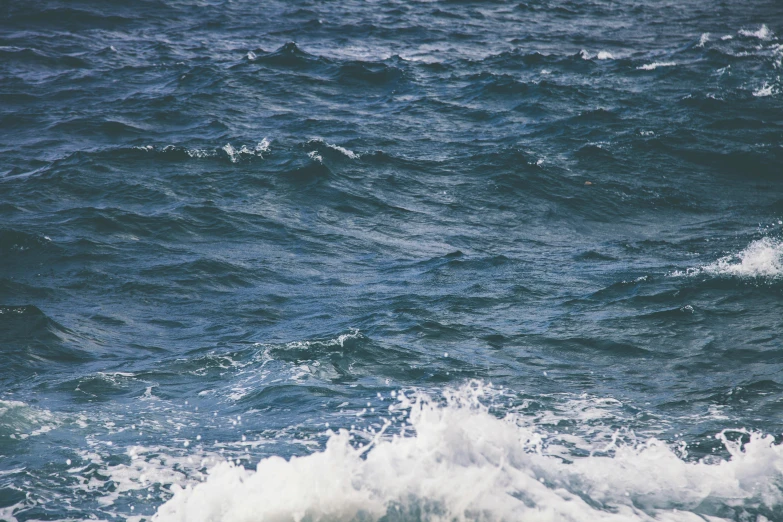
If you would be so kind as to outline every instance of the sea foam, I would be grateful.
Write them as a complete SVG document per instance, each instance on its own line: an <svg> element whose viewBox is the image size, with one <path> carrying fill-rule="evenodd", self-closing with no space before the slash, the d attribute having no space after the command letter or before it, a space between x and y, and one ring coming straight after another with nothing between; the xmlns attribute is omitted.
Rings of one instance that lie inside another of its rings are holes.
<svg viewBox="0 0 783 522"><path fill-rule="evenodd" d="M652 62L654 63L647 64L637 67L638 70L644 70L648 71L650 70L654 70L660 67L672 67L678 65L674 62Z"/></svg>
<svg viewBox="0 0 783 522"><path fill-rule="evenodd" d="M783 241L768 237L764 238L751 242L746 248L738 253L724 256L712 263L700 267L690 268L685 271L674 271L671 276L691 276L703 274L722 276L731 276L745 278L766 278L771 279L783 277Z"/></svg>
<svg viewBox="0 0 783 522"><path fill-rule="evenodd" d="M271 142L266 137L253 148L243 145L238 150L229 143L226 144L222 149L226 154L232 163L238 163L243 156L257 156L263 158L263 154L269 151Z"/></svg>
<svg viewBox="0 0 783 522"><path fill-rule="evenodd" d="M313 138L307 142L308 144L317 143L322 144L327 147L338 152L351 159L357 159L361 157L361 155L344 147L334 144L329 143L320 138Z"/></svg>
<svg viewBox="0 0 783 522"><path fill-rule="evenodd" d="M172 486L175 495L159 509L153 519L159 522L350 520L428 520L643 521L718 521L720 513L771 512L782 502L783 446L775 444L773 437L744 432L745 443L732 442L726 433L718 433L729 458L707 461L687 461L682 451L654 438L634 445L615 445L579 458L567 454L564 436L558 445L524 418L511 415L499 419L480 403L480 389L465 387L441 401L422 395L410 400L404 396L390 410L407 413L409 432L386 437L381 428L366 445L357 445L348 431L331 432L325 449L300 458L269 457L259 462L254 471L224 461L211 469L205 481L184 487Z"/></svg>
<svg viewBox="0 0 783 522"><path fill-rule="evenodd" d="M746 37L751 37L756 38L762 40L767 40L773 37L773 33L769 29L766 24L762 24L761 27L754 31L743 29L739 31L739 34Z"/></svg>

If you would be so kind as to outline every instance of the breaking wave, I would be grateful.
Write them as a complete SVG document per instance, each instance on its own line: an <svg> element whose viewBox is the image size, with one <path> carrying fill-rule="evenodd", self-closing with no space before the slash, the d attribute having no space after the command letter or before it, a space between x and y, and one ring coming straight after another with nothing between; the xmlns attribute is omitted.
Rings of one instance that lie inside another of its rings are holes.
<svg viewBox="0 0 783 522"><path fill-rule="evenodd" d="M693 276L703 274L719 276L731 276L745 278L761 278L776 279L783 276L783 241L765 236L764 238L751 242L746 248L738 253L724 256L712 263L700 267L690 268L684 271L676 271L671 274L674 276Z"/></svg>
<svg viewBox="0 0 783 522"><path fill-rule="evenodd" d="M324 450L299 458L270 457L260 461L254 471L225 461L212 468L205 481L181 487L173 485L174 496L160 508L153 519L159 522L179 521L334 520L453 520L666 521L721 520L740 514L759 517L779 515L783 481L783 449L772 437L741 431L740 441L727 432L717 433L728 457L688 461L686 446L675 447L654 438L634 444L616 442L616 438L582 456L574 456L570 449L585 442L576 435L544 433L524 417L511 414L499 419L483 404L484 386L474 383L448 395L440 402L420 393L408 398L401 394L388 411L404 425L395 435L386 435L390 422L360 434L343 430L331 432ZM368 442L356 443L363 436Z"/></svg>

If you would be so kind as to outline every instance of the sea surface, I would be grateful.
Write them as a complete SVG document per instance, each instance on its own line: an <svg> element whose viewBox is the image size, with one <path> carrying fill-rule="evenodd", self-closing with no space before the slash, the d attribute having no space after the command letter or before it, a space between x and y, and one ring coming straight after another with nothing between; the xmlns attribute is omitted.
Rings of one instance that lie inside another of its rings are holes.
<svg viewBox="0 0 783 522"><path fill-rule="evenodd" d="M142 522L376 521L783 522L783 4L778 0L546 0L498 1L0 0L0 520L8 522L97 520Z"/></svg>

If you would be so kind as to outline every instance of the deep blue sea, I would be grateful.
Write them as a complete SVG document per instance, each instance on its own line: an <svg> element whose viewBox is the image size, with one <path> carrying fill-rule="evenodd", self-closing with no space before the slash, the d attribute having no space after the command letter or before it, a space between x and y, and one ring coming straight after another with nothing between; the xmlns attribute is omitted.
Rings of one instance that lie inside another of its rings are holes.
<svg viewBox="0 0 783 522"><path fill-rule="evenodd" d="M783 522L783 3L779 0L528 0L498 1L0 0L0 521L306 522L333 521Z"/></svg>

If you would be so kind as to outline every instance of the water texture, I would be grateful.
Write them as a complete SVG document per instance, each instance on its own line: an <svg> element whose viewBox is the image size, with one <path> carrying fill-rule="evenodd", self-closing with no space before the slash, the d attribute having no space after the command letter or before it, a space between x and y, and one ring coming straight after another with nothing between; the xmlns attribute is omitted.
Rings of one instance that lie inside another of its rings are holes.
<svg viewBox="0 0 783 522"><path fill-rule="evenodd" d="M0 521L101 520L217 522L286 521L783 521L783 5L779 2L594 0L333 2L0 0Z"/></svg>

